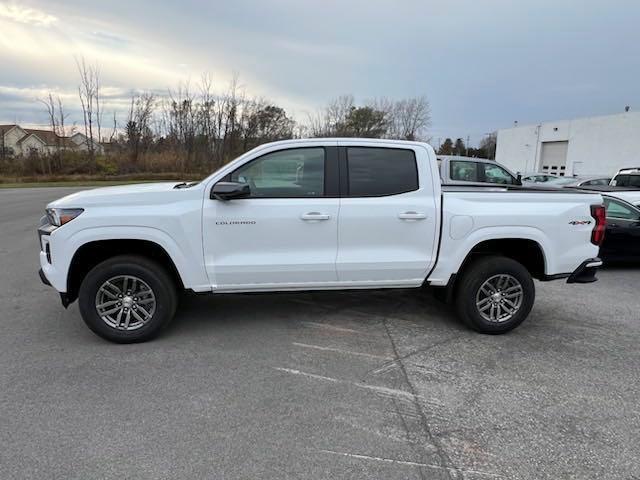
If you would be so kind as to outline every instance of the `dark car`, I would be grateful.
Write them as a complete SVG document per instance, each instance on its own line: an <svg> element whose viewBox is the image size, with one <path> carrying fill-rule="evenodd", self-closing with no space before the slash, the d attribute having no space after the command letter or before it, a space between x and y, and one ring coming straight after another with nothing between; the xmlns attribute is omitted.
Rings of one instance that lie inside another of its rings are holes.
<svg viewBox="0 0 640 480"><path fill-rule="evenodd" d="M600 250L600 257L606 261L624 261L635 260L640 261L640 209L632 204L623 200L609 196L603 195L604 203L606 211L606 229L605 238Z"/></svg>

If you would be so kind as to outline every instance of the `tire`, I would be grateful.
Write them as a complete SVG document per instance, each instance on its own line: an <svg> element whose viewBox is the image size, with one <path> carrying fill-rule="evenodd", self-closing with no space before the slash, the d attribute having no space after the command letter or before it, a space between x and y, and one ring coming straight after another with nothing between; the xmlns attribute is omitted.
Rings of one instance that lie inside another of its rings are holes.
<svg viewBox="0 0 640 480"><path fill-rule="evenodd" d="M173 318L177 305L177 290L173 280L164 268L156 262L141 256L121 255L106 260L94 267L83 280L78 294L80 313L85 323L95 334L107 340L118 343L130 343L143 342L154 338Z"/></svg>
<svg viewBox="0 0 640 480"><path fill-rule="evenodd" d="M512 259L499 256L486 256L473 261L464 271L456 289L455 298L455 306L457 314L467 326L481 333L490 334L502 334L510 331L522 323L528 316L533 306L535 298L535 287L531 275L523 265Z"/></svg>

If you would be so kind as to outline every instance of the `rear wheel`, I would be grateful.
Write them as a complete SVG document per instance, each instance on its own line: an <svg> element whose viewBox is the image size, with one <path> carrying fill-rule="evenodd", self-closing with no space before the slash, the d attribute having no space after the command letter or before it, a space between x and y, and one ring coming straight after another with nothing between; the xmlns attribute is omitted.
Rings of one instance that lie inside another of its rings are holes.
<svg viewBox="0 0 640 480"><path fill-rule="evenodd" d="M466 268L456 289L456 309L459 316L468 326L481 333L494 334L506 333L516 327L526 319L532 309L535 298L535 288L531 275L523 265L513 259L497 256L490 256L477 259Z"/></svg>
<svg viewBox="0 0 640 480"><path fill-rule="evenodd" d="M129 343L146 341L156 336L173 318L177 303L177 292L173 281L164 268L155 262L141 256L117 256L100 263L89 272L82 282L79 292L79 306L83 320L94 333L108 340L120 343Z"/></svg>

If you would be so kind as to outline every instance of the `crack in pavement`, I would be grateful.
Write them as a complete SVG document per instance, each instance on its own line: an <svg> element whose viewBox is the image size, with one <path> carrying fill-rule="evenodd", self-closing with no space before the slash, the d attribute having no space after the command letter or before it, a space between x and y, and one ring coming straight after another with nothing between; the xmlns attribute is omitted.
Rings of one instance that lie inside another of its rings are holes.
<svg viewBox="0 0 640 480"><path fill-rule="evenodd" d="M464 476L461 471L455 466L439 440L432 432L428 420L420 403L416 389L410 380L404 364L398 351L395 341L392 336L386 318L382 322L389 340L400 370L409 389L410 394L413 398L414 405L419 416L419 420L422 427L423 431L427 438L435 448L438 456L440 460L441 466L451 480L458 479L463 480Z"/></svg>
<svg viewBox="0 0 640 480"><path fill-rule="evenodd" d="M371 374L375 374L380 373L388 369L402 361L411 357L430 350L436 347L446 344L460 338L456 335L435 342L425 347L414 350L404 355L396 357L380 366L366 372L364 378Z"/></svg>

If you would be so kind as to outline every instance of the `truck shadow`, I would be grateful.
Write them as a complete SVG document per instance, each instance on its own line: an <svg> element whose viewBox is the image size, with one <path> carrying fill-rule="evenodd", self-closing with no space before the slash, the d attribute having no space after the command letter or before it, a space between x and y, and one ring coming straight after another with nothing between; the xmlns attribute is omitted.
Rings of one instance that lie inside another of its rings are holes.
<svg viewBox="0 0 640 480"><path fill-rule="evenodd" d="M428 329L464 330L451 308L433 297L432 292L416 289L403 290L367 290L269 293L199 295L195 294L184 294L181 298L175 320L170 324L165 335L187 334L197 332L204 333L230 329L242 329L252 326L290 327L307 322L319 324L325 323L346 328L353 326L380 325L385 319L409 323Z"/></svg>

